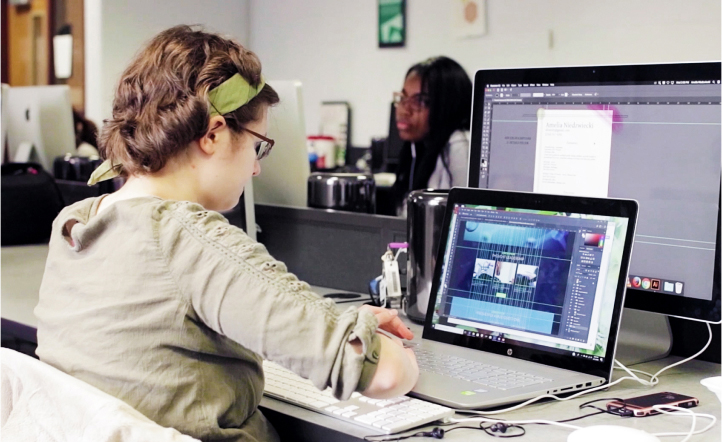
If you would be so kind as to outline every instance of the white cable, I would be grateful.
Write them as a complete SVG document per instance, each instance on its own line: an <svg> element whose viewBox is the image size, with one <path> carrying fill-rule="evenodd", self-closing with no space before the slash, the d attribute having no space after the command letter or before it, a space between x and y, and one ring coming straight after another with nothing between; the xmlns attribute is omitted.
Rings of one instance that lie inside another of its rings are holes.
<svg viewBox="0 0 722 442"><path fill-rule="evenodd" d="M707 349L712 340L712 332L710 323L707 323L709 334L709 338L706 345L698 352L692 356L669 365L652 374L641 372L651 377L649 381L644 380L635 375L634 371L640 372L642 371L629 369L617 361L614 362L631 375L619 378L615 381L585 390L579 392L563 398L557 396L553 394L544 394L511 407L499 410L491 411L459 410L454 410L457 412L478 415L492 415L499 414L519 409L545 398L553 399L559 401L564 401L571 400L586 394L611 387L625 380L634 380L645 386L652 386L657 385L659 381L658 376L665 371L673 367L677 366L697 357Z"/></svg>
<svg viewBox="0 0 722 442"><path fill-rule="evenodd" d="M653 374L640 370L636 369L626 368L626 370L631 372L638 373L639 373L650 378L654 375ZM621 367L614 367L614 369L621 369Z"/></svg>
<svg viewBox="0 0 722 442"><path fill-rule="evenodd" d="M659 382L658 376L663 372L669 369L694 359L703 353L710 345L712 340L712 331L710 323L706 323L708 328L709 336L707 343L702 349L692 356L669 365L661 369L653 375L650 375L650 380L646 381L639 378L629 369L615 359L614 362L644 385L651 386L656 386ZM642 372L637 370L633 370L648 375L649 373Z"/></svg>
<svg viewBox="0 0 722 442"><path fill-rule="evenodd" d="M692 435L704 433L714 426L717 420L715 416L703 413L696 413L688 409L670 405L656 405L652 408L664 414L680 416L679 412L692 417L692 424L689 432L674 432L654 433L655 436L686 436L681 442L687 442ZM480 417L479 418L457 419L451 418L448 422L456 423L477 422L502 423L508 425L541 424L553 425L576 430L583 428L578 426L565 423L540 419L538 420L503 420ZM711 422L705 427L699 430L696 429L697 417L710 419Z"/></svg>
<svg viewBox="0 0 722 442"><path fill-rule="evenodd" d="M567 428L575 430L581 429L582 427L564 423L553 421L541 419L523 420L504 420L492 419L481 417L479 418L457 419L452 418L448 420L453 423L476 422L483 423L481 422L499 423L515 425L532 424L540 424L553 425Z"/></svg>
<svg viewBox="0 0 722 442"><path fill-rule="evenodd" d="M666 316L671 317L697 322L701 322L705 323L709 325L718 325L722 324L722 320L714 322L698 319L685 317L673 315L668 315Z"/></svg>
<svg viewBox="0 0 722 442"><path fill-rule="evenodd" d="M689 431L685 433L679 432L652 433L656 436L679 436L681 435L686 436L681 442L685 442L689 440L692 435L703 433L709 430L718 421L714 415L703 413L696 413L689 409L670 405L656 405L652 408L664 414L680 416L680 414L674 412L681 412L692 417L692 425ZM707 426L699 430L696 430L697 417L710 419L711 421Z"/></svg>
<svg viewBox="0 0 722 442"><path fill-rule="evenodd" d="M641 384L647 386L653 386L657 384L651 380L649 381L640 378L633 372L639 372L644 374L650 377L650 379L654 377L654 375L644 372L639 371L641 370L636 370L630 369L625 366L615 359L614 362L622 369L628 373L632 378L636 380Z"/></svg>

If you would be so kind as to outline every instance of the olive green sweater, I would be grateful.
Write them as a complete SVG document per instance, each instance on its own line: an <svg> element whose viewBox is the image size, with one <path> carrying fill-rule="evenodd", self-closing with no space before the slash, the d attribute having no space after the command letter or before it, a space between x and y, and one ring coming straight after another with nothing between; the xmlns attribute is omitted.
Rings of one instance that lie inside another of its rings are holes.
<svg viewBox="0 0 722 442"><path fill-rule="evenodd" d="M276 433L257 408L263 393L262 358L271 360L309 379L320 389L331 387L336 397L345 398L366 387L376 367L369 358L355 352L349 342L359 338L366 354L380 346L376 332L377 322L372 314L352 308L339 312L333 302L319 297L241 230L229 224L224 217L197 204L144 197L117 202L96 215L100 198L91 198L65 208L55 220L36 315L38 319L38 352L40 359L124 401L154 421L200 439L232 441L277 440Z"/></svg>

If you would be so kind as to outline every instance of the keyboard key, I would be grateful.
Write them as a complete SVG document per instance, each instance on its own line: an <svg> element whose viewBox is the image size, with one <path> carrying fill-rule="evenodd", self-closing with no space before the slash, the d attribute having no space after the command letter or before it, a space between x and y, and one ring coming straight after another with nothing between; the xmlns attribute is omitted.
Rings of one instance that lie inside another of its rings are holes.
<svg viewBox="0 0 722 442"><path fill-rule="evenodd" d="M320 391L310 382L275 364L264 360L264 370L266 377L265 394L297 405L301 405L340 420L362 426L375 432L388 434L415 428L452 415L454 411L449 408L406 396L388 399L374 399L365 397L355 391L347 401L340 401L332 396L329 389Z"/></svg>

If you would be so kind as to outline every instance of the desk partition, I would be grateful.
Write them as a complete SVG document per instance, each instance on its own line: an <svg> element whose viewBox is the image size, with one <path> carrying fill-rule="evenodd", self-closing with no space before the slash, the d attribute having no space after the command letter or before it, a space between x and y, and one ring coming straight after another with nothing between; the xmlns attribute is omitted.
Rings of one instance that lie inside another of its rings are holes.
<svg viewBox="0 0 722 442"><path fill-rule="evenodd" d="M343 290L366 293L371 280L381 274L381 256L386 250L388 243L406 241L406 219L386 216L328 210L255 204L256 222L260 228L257 239L265 245L272 256L281 261L302 280L316 286L331 287ZM400 258L399 266L405 273L406 261L404 256Z"/></svg>

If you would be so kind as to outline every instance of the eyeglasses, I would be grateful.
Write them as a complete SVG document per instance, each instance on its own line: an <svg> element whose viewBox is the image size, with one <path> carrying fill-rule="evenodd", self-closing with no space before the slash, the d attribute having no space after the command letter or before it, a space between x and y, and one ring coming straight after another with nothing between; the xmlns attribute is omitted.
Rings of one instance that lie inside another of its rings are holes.
<svg viewBox="0 0 722 442"><path fill-rule="evenodd" d="M262 140L255 148L257 160L261 160L269 155L271 150L275 143L275 141L251 130L244 127L242 129Z"/></svg>
<svg viewBox="0 0 722 442"><path fill-rule="evenodd" d="M424 94L415 94L411 96L406 96L402 93L394 92L393 97L393 102L395 107L404 106L412 111L417 112L422 110L428 108L429 100L428 95Z"/></svg>

